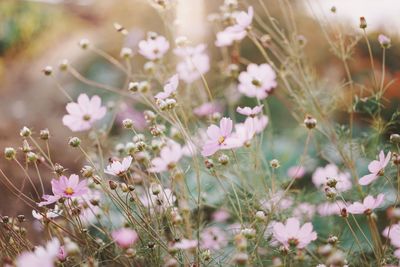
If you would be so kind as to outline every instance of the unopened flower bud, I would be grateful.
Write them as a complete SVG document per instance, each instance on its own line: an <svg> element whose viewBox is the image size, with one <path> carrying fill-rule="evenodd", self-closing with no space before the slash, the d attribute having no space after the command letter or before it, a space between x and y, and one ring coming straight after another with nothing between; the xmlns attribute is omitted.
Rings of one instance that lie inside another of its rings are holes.
<svg viewBox="0 0 400 267"><path fill-rule="evenodd" d="M26 141L28 140L24 140L22 146L22 150L24 153L28 153L28 152L32 151L32 149L28 142Z"/></svg>
<svg viewBox="0 0 400 267"><path fill-rule="evenodd" d="M114 22L113 25L116 31L122 33L120 34L127 35L128 33L128 31L120 24L116 22Z"/></svg>
<svg viewBox="0 0 400 267"><path fill-rule="evenodd" d="M21 223L25 221L25 216L23 215L17 215L17 219L19 223Z"/></svg>
<svg viewBox="0 0 400 267"><path fill-rule="evenodd" d="M136 255L136 250L132 248L129 248L125 250L125 256L128 258L134 258Z"/></svg>
<svg viewBox="0 0 400 267"><path fill-rule="evenodd" d="M234 78L234 79L238 77L239 73L239 66L236 64L232 64L228 65L227 69L227 73L228 77L233 78Z"/></svg>
<svg viewBox="0 0 400 267"><path fill-rule="evenodd" d="M47 66L43 68L42 71L44 74L44 75L49 76L52 74L53 70L54 69L50 66Z"/></svg>
<svg viewBox="0 0 400 267"><path fill-rule="evenodd" d="M342 208L340 212L340 216L344 218L347 218L348 216L348 212L346 208Z"/></svg>
<svg viewBox="0 0 400 267"><path fill-rule="evenodd" d="M153 195L157 195L161 193L160 192L162 191L162 188L160 184L156 183L153 183L149 186L151 187L151 191Z"/></svg>
<svg viewBox="0 0 400 267"><path fill-rule="evenodd" d="M334 199L336 196L337 195L336 190L335 190L330 187L326 187L325 190L325 194L328 199Z"/></svg>
<svg viewBox="0 0 400 267"><path fill-rule="evenodd" d="M175 39L175 43L177 47L184 47L189 44L189 42L186 36L180 36Z"/></svg>
<svg viewBox="0 0 400 267"><path fill-rule="evenodd" d="M332 13L336 13L337 9L335 6L332 6L330 10Z"/></svg>
<svg viewBox="0 0 400 267"><path fill-rule="evenodd" d="M240 265L244 265L248 262L249 258L249 255L248 254L243 252L239 252L234 255L234 260L236 264Z"/></svg>
<svg viewBox="0 0 400 267"><path fill-rule="evenodd" d="M165 100L167 107L167 108L171 110L176 107L177 104L175 99L171 99L169 98Z"/></svg>
<svg viewBox="0 0 400 267"><path fill-rule="evenodd" d="M68 142L68 144L72 147L77 147L81 144L81 140L77 137L71 137Z"/></svg>
<svg viewBox="0 0 400 267"><path fill-rule="evenodd" d="M390 137L390 142L394 144L400 144L400 135L398 134L391 134Z"/></svg>
<svg viewBox="0 0 400 267"><path fill-rule="evenodd" d="M307 115L304 121L304 125L309 129L311 129L315 128L317 124L317 120L311 116L309 115Z"/></svg>
<svg viewBox="0 0 400 267"><path fill-rule="evenodd" d="M143 112L146 122L149 124L154 122L157 116L153 111L147 110L145 112L144 110L144 114Z"/></svg>
<svg viewBox="0 0 400 267"><path fill-rule="evenodd" d="M79 46L83 49L87 49L90 43L88 39L81 39L79 42Z"/></svg>
<svg viewBox="0 0 400 267"><path fill-rule="evenodd" d="M139 83L137 82L129 82L128 86L128 90L133 93L135 93L139 91Z"/></svg>
<svg viewBox="0 0 400 267"><path fill-rule="evenodd" d="M44 140L48 140L50 136L50 133L48 129L44 129L40 131L40 139Z"/></svg>
<svg viewBox="0 0 400 267"><path fill-rule="evenodd" d="M27 158L28 162L36 162L38 159L38 157L36 153L32 152L28 152L27 154Z"/></svg>
<svg viewBox="0 0 400 267"><path fill-rule="evenodd" d="M145 93L149 91L150 87L150 83L146 81L143 81L139 83L139 88L138 88L140 93Z"/></svg>
<svg viewBox="0 0 400 267"><path fill-rule="evenodd" d="M270 46L272 43L272 39L270 35L266 34L265 34L261 36L260 39L261 44L266 48Z"/></svg>
<svg viewBox="0 0 400 267"><path fill-rule="evenodd" d="M400 165L400 155L396 153L393 153L392 156L393 164L396 165Z"/></svg>
<svg viewBox="0 0 400 267"><path fill-rule="evenodd" d="M129 191L128 187L126 183L121 183L120 186L122 192L127 193Z"/></svg>
<svg viewBox="0 0 400 267"><path fill-rule="evenodd" d="M9 216L2 216L2 218L1 218L3 223L7 224L8 222L9 224L10 219L9 221Z"/></svg>
<svg viewBox="0 0 400 267"><path fill-rule="evenodd" d="M365 17L360 17L360 23L359 27L362 29L366 29L367 27L367 23Z"/></svg>
<svg viewBox="0 0 400 267"><path fill-rule="evenodd" d="M251 228L246 228L241 230L241 234L248 239L253 239L256 235L256 230Z"/></svg>
<svg viewBox="0 0 400 267"><path fill-rule="evenodd" d="M68 69L69 63L67 59L63 59L59 64L59 67L60 71L66 71Z"/></svg>
<svg viewBox="0 0 400 267"><path fill-rule="evenodd" d="M128 59L132 57L133 53L131 48L123 47L120 53L120 56L125 59Z"/></svg>
<svg viewBox="0 0 400 267"><path fill-rule="evenodd" d="M337 182L338 181L334 178L327 178L327 180L326 185L331 188L336 188Z"/></svg>
<svg viewBox="0 0 400 267"><path fill-rule="evenodd" d="M6 147L4 150L4 154L6 159L9 160L11 160L15 158L16 154L16 150L14 148L10 147Z"/></svg>
<svg viewBox="0 0 400 267"><path fill-rule="evenodd" d="M204 162L207 169L212 169L214 166L214 164L212 160L210 159L206 159Z"/></svg>
<svg viewBox="0 0 400 267"><path fill-rule="evenodd" d="M20 131L20 136L23 137L29 137L32 133L30 129L28 127L24 126Z"/></svg>
<svg viewBox="0 0 400 267"><path fill-rule="evenodd" d="M267 217L266 216L265 212L263 211L257 211L255 215L257 220L261 221L265 221Z"/></svg>
<svg viewBox="0 0 400 267"><path fill-rule="evenodd" d="M238 233L240 234L237 234L234 238L235 245L236 247L239 251L243 251L247 249L247 240L243 234L242 233Z"/></svg>
<svg viewBox="0 0 400 267"><path fill-rule="evenodd" d="M118 185L115 181L111 180L109 180L109 186L111 190L115 190L118 186Z"/></svg>
<svg viewBox="0 0 400 267"><path fill-rule="evenodd" d="M201 255L201 257L202 257L204 261L209 261L211 258L211 251L208 249L207 249L203 251Z"/></svg>
<svg viewBox="0 0 400 267"><path fill-rule="evenodd" d="M86 178L89 178L93 176L95 170L92 166L86 165L87 166L83 166L83 168L81 170L82 176Z"/></svg>
<svg viewBox="0 0 400 267"><path fill-rule="evenodd" d="M124 119L122 123L124 128L128 129L132 129L133 127L133 120L132 120L128 118L126 119Z"/></svg>
<svg viewBox="0 0 400 267"><path fill-rule="evenodd" d="M221 113L217 112L215 112L211 115L211 119L215 121L216 121L220 120L222 116Z"/></svg>
<svg viewBox="0 0 400 267"><path fill-rule="evenodd" d="M338 237L333 235L330 235L328 238L327 242L332 245L335 245L337 243L338 239Z"/></svg>
<svg viewBox="0 0 400 267"><path fill-rule="evenodd" d="M378 37L378 40L382 47L383 48L387 49L388 48L391 46L391 39L388 37L382 34L381 33Z"/></svg>
<svg viewBox="0 0 400 267"><path fill-rule="evenodd" d="M156 66L154 62L150 61L149 61L145 63L143 69L144 67L144 72L147 74L153 74L155 72Z"/></svg>
<svg viewBox="0 0 400 267"><path fill-rule="evenodd" d="M160 109L160 110L164 111L167 110L168 106L166 102L167 101L165 101L161 99L157 99L156 103L157 105Z"/></svg>
<svg viewBox="0 0 400 267"><path fill-rule="evenodd" d="M279 252L283 255L287 255L288 251L289 252L287 248L284 246L280 246L278 249Z"/></svg>
<svg viewBox="0 0 400 267"><path fill-rule="evenodd" d="M222 165L227 165L229 162L229 157L225 154L223 154L218 157L218 162Z"/></svg>
<svg viewBox="0 0 400 267"><path fill-rule="evenodd" d="M65 170L65 168L61 165L58 163L57 162L54 166L54 172L59 175L62 175Z"/></svg>
<svg viewBox="0 0 400 267"><path fill-rule="evenodd" d="M279 168L280 166L280 162L276 159L274 159L270 161L270 166L275 169Z"/></svg>

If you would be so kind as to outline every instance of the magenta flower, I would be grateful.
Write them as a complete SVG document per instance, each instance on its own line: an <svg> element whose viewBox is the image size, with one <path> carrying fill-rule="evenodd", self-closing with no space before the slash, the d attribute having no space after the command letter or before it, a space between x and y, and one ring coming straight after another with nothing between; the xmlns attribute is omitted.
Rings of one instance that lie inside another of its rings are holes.
<svg viewBox="0 0 400 267"><path fill-rule="evenodd" d="M54 267L58 256L60 247L60 243L58 239L54 238L47 243L45 247L41 246L36 247L35 251L31 252L24 252L20 255L18 257L15 264L19 267Z"/></svg>
<svg viewBox="0 0 400 267"><path fill-rule="evenodd" d="M138 45L140 54L150 60L154 60L161 59L169 49L170 45L166 38L162 36L158 35L154 36L150 36L145 40L140 41Z"/></svg>
<svg viewBox="0 0 400 267"><path fill-rule="evenodd" d="M172 96L174 96L179 84L179 79L177 73L170 78L164 86L163 91L155 95L156 100L157 99L161 99L163 100Z"/></svg>
<svg viewBox="0 0 400 267"><path fill-rule="evenodd" d="M196 116L203 117L211 115L217 112L221 112L223 111L223 107L218 103L207 102L198 107L196 107L193 111L193 112Z"/></svg>
<svg viewBox="0 0 400 267"><path fill-rule="evenodd" d="M80 131L84 131L90 129L95 122L101 119L105 116L106 112L106 107L101 107L101 100L99 96L95 95L91 99L85 94L80 94L77 100L77 103L73 102L66 104L66 110L70 113L63 117L63 124L75 132Z"/></svg>
<svg viewBox="0 0 400 267"><path fill-rule="evenodd" d="M270 65L266 64L257 65L252 63L247 66L247 71L241 72L238 79L240 83L238 89L241 93L249 97L255 97L261 100L266 98L272 91L277 85L276 79L276 75L274 71Z"/></svg>
<svg viewBox="0 0 400 267"><path fill-rule="evenodd" d="M182 61L177 64L176 69L180 79L190 84L199 79L203 75L209 71L210 67L209 57L205 51L206 47L204 44L200 44L194 47L187 46L183 48L178 48L174 50L175 54L182 57Z"/></svg>
<svg viewBox="0 0 400 267"><path fill-rule="evenodd" d="M373 210L377 208L383 203L384 199L384 193L383 195L382 193L378 195L376 199L373 197L369 195L368 196L364 198L363 203L357 202L355 202L348 207L347 210L349 213L356 214L368 214L372 213Z"/></svg>
<svg viewBox="0 0 400 267"><path fill-rule="evenodd" d="M343 192L349 190L352 186L350 174L347 172L340 172L337 166L333 164L329 164L324 167L321 167L317 168L312 177L312 181L317 188L325 189L327 181L332 178L336 180L337 181L335 189L339 192Z"/></svg>
<svg viewBox="0 0 400 267"><path fill-rule="evenodd" d="M118 161L114 161L110 164L108 165L104 171L106 173L111 175L120 176L124 175L128 170L129 169L132 162L132 157L130 156L123 158L122 162Z"/></svg>
<svg viewBox="0 0 400 267"><path fill-rule="evenodd" d="M371 183L376 180L379 176L383 176L385 167L387 166L391 158L391 152L389 151L385 158L384 151L380 151L379 158L378 160L374 160L368 165L368 169L371 173L360 178L359 183L361 185L367 185Z"/></svg>
<svg viewBox="0 0 400 267"><path fill-rule="evenodd" d="M302 178L305 174L306 171L304 167L302 166L293 166L288 169L287 174L290 178L294 179L298 179Z"/></svg>
<svg viewBox="0 0 400 267"><path fill-rule="evenodd" d="M177 143L171 140L166 146L162 148L160 152L160 156L155 158L151 161L152 165L153 166L147 170L150 172L161 172L173 169L179 161L183 155L183 152L181 146Z"/></svg>
<svg viewBox="0 0 400 267"><path fill-rule="evenodd" d="M58 179L60 180L52 179L51 183L53 195L45 195L42 197L45 201L40 202L38 205L41 206L52 204L62 198L70 198L79 197L84 195L88 192L87 181L83 180L79 182L79 175L72 174L68 179L66 176L62 176Z"/></svg>
<svg viewBox="0 0 400 267"><path fill-rule="evenodd" d="M253 108L248 107L240 108L242 107L237 107L236 111L240 114L251 117L254 117L258 114L262 112L263 106L264 105L258 105L260 106L256 106Z"/></svg>
<svg viewBox="0 0 400 267"><path fill-rule="evenodd" d="M120 228L120 229L113 231L111 235L115 243L120 247L126 249L133 245L133 244L137 242L138 238L139 238L137 232L129 228Z"/></svg>
<svg viewBox="0 0 400 267"><path fill-rule="evenodd" d="M285 247L288 248L291 246L301 249L307 246L311 242L317 239L317 233L313 231L313 227L311 223L307 223L300 227L300 221L296 218L290 218L286 221L286 225L277 221L273 226L273 237L280 243Z"/></svg>
<svg viewBox="0 0 400 267"><path fill-rule="evenodd" d="M232 133L233 123L230 118L222 118L220 121L220 126L212 125L208 127L207 131L208 139L203 147L202 154L205 158L214 154L219 150L226 149L231 149L237 145L237 141L231 137Z"/></svg>

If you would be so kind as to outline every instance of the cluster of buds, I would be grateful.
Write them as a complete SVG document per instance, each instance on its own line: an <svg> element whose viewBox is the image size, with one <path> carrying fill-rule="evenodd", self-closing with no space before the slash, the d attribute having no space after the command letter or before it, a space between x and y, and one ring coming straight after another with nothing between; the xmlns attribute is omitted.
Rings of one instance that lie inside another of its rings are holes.
<svg viewBox="0 0 400 267"><path fill-rule="evenodd" d="M156 103L159 108L163 111L172 110L176 107L177 103L175 99L171 98L168 98L164 100L160 99L157 99Z"/></svg>
<svg viewBox="0 0 400 267"><path fill-rule="evenodd" d="M128 85L128 90L132 93L137 93L135 92L143 93L143 94L148 92L150 90L151 86L149 82L147 81L143 81L139 82L130 82Z"/></svg>

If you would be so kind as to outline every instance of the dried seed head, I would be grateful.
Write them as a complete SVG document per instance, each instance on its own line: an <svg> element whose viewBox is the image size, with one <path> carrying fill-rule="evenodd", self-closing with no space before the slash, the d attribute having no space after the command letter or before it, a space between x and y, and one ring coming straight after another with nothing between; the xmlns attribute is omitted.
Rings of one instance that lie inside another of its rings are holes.
<svg viewBox="0 0 400 267"><path fill-rule="evenodd" d="M6 147L4 150L4 154L6 159L9 160L11 160L15 158L16 154L16 150L14 148L10 147Z"/></svg>
<svg viewBox="0 0 400 267"><path fill-rule="evenodd" d="M214 166L214 164L212 160L210 159L206 159L204 162L205 165L207 169L212 169Z"/></svg>
<svg viewBox="0 0 400 267"><path fill-rule="evenodd" d="M25 138L30 136L32 133L30 129L28 127L24 126L20 131L20 135L21 137L25 137Z"/></svg>
<svg viewBox="0 0 400 267"><path fill-rule="evenodd" d="M133 127L133 120L132 120L128 118L126 119L124 119L122 123L124 128L128 129L132 129Z"/></svg>
<svg viewBox="0 0 400 267"><path fill-rule="evenodd" d="M23 223L25 220L25 216L23 215L17 215L17 219L19 223Z"/></svg>
<svg viewBox="0 0 400 267"><path fill-rule="evenodd" d="M81 142L81 140L77 137L71 137L68 142L68 143L71 147L75 147L75 148L80 146Z"/></svg>
<svg viewBox="0 0 400 267"><path fill-rule="evenodd" d="M40 131L40 139L44 140L48 140L50 137L50 133L48 129L44 129Z"/></svg>
<svg viewBox="0 0 400 267"><path fill-rule="evenodd" d="M400 135L398 134L391 134L390 137L390 142L394 144L400 144Z"/></svg>

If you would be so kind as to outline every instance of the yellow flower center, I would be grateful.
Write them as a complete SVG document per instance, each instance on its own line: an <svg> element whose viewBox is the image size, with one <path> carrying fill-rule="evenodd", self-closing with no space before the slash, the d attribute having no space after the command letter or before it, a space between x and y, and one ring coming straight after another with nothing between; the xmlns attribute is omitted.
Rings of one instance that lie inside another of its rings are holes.
<svg viewBox="0 0 400 267"><path fill-rule="evenodd" d="M67 187L64 192L64 193L68 195L72 195L74 192L73 188L69 187Z"/></svg>
<svg viewBox="0 0 400 267"><path fill-rule="evenodd" d="M86 113L83 117L84 122L85 121L89 121L91 118L91 116L87 114Z"/></svg>
<svg viewBox="0 0 400 267"><path fill-rule="evenodd" d="M222 136L218 138L218 142L220 145L225 141L225 137Z"/></svg>

